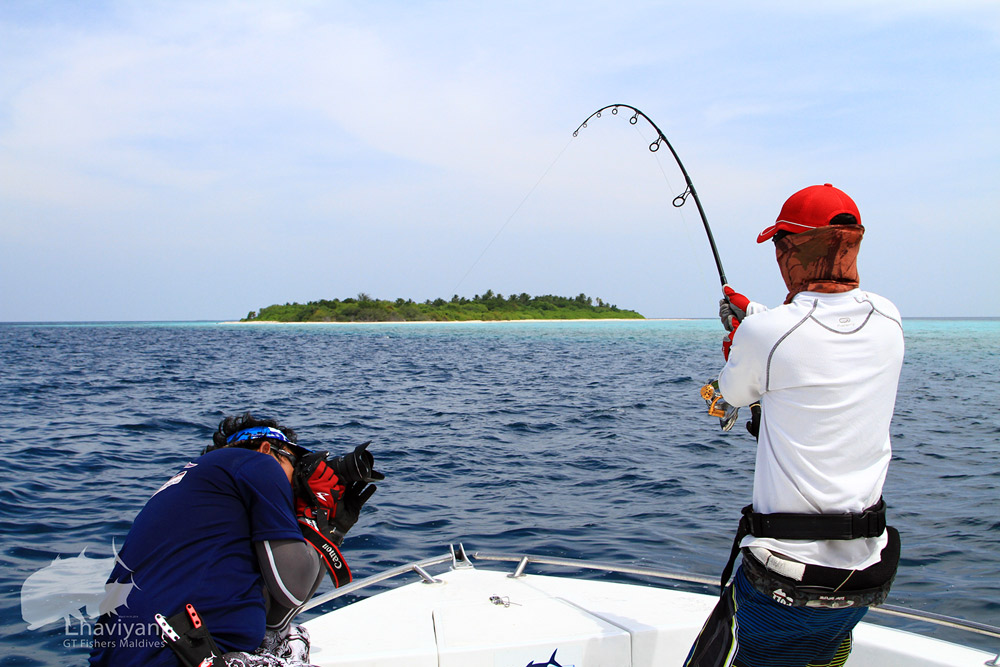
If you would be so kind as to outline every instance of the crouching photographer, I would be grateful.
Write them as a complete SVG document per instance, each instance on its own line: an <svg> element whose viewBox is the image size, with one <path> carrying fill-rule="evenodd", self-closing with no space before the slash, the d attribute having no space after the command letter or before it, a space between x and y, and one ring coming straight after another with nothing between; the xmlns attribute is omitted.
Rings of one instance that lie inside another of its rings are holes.
<svg viewBox="0 0 1000 667"><path fill-rule="evenodd" d="M326 571L336 587L351 581L350 570L340 550L345 535L353 526L384 475L374 469L374 458L365 443L339 458L298 445L295 432L273 420L244 415L223 419L213 437L213 443L156 491L136 517L109 578L107 590L122 590L114 584L131 584L127 601L106 600L99 623L104 641L90 654L91 665L168 665L232 667L306 665L309 659L309 639L305 628L293 624L294 617L315 593ZM155 628L164 642L136 645L125 640L138 626Z"/></svg>

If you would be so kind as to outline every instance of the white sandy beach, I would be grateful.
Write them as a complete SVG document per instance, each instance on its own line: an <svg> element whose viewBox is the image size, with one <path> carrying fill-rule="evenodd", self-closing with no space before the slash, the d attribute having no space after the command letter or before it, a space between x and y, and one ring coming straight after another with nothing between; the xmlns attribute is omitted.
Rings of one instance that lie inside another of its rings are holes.
<svg viewBox="0 0 1000 667"><path fill-rule="evenodd" d="M498 320L445 320L387 321L359 322L341 322L337 321L321 322L287 322L268 320L238 321L223 321L218 324L254 325L259 324L271 324L275 325L286 324L331 325L412 325L441 324L445 325L464 324L556 323L583 322L651 322L674 321L692 321L697 318L579 318L575 319L520 319Z"/></svg>

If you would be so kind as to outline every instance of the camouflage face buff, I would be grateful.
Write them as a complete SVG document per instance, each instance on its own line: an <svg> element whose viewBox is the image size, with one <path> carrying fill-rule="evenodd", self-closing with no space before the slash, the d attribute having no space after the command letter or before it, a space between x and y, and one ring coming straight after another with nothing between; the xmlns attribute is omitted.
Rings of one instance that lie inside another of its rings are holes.
<svg viewBox="0 0 1000 667"><path fill-rule="evenodd" d="M827 293L839 293L849 291L859 286L859 277L857 269L857 257L861 240L864 233L864 227L857 224L828 226L786 236L775 243L777 261L786 285L789 290L785 303L790 303L795 295L803 291L813 291Z"/></svg>

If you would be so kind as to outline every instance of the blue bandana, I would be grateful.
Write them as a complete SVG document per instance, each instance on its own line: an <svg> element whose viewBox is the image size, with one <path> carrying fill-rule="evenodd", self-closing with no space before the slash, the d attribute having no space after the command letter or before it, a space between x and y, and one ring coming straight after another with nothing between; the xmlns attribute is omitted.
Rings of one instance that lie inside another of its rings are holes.
<svg viewBox="0 0 1000 667"><path fill-rule="evenodd" d="M238 432L232 435L227 438L226 444L232 444L243 440L268 439L276 440L293 444L281 431L270 427L253 427Z"/></svg>

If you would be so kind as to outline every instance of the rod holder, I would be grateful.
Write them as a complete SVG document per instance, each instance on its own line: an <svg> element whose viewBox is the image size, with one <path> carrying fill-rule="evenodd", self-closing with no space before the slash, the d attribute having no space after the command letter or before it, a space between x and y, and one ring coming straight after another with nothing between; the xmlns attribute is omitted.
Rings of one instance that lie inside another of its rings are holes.
<svg viewBox="0 0 1000 667"><path fill-rule="evenodd" d="M523 556L520 560L515 570L512 574L508 575L509 578L519 578L524 576L524 572L529 562L528 556Z"/></svg>
<svg viewBox="0 0 1000 667"><path fill-rule="evenodd" d="M442 580L436 578L429 574L424 568L417 564L414 564L411 569L420 576L422 580L422 583L429 584L437 584L442 583Z"/></svg>

